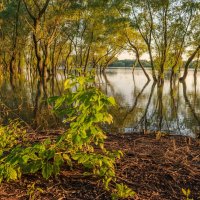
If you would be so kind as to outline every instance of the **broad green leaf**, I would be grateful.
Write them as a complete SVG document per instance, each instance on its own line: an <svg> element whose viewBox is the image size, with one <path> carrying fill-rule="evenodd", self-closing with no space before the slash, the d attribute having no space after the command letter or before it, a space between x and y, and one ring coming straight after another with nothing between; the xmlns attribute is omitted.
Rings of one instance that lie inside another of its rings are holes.
<svg viewBox="0 0 200 200"><path fill-rule="evenodd" d="M42 174L45 179L47 179L52 175L53 171L53 165L48 162L44 163L43 162L42 169Z"/></svg>

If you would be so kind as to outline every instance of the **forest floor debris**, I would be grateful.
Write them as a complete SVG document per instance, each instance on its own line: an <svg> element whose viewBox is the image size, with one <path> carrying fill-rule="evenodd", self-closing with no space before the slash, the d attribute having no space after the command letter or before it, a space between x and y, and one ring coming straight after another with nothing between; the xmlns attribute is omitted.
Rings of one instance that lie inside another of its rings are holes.
<svg viewBox="0 0 200 200"><path fill-rule="evenodd" d="M130 134L110 134L105 142L107 149L121 149L124 153L124 157L117 162L116 170L118 179L126 184L134 190L137 194L134 199L139 200L186 200L182 192L182 188L191 190L190 198L196 200L200 200L200 140L181 136L170 135L160 136L154 134L132 133ZM82 169L78 167L72 171L66 167L58 177L47 180L42 179L40 175L24 176L20 181L7 183L3 182L0 186L0 200L23 200L27 199L48 200L60 200L64 199L71 200L107 200L111 199L111 194L103 189L99 180L94 177L90 177L82 175ZM35 135L34 140L41 140L47 137L54 137L56 134L50 135L48 132L48 135Z"/></svg>

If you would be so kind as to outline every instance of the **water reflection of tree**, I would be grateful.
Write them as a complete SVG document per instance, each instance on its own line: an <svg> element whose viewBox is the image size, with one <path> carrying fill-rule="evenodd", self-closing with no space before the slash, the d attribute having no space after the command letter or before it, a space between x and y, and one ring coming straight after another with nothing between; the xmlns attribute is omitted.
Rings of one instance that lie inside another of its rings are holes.
<svg viewBox="0 0 200 200"><path fill-rule="evenodd" d="M157 85L157 97L156 104L151 112L149 119L148 118L148 113L152 98L155 89L156 83L154 82L151 87L150 94L149 92L148 98L144 92L148 85L149 85L149 81L148 80L140 90L138 89L136 84L134 84L134 90L133 94L134 98L134 102L130 109L130 107L123 106L115 108L112 109L112 115L114 116L115 122L114 126L118 126L116 127L121 128L127 127L127 124L131 124L132 128L136 129L140 128L145 129L147 129L149 124L156 122L152 122L152 118L154 120L155 115L157 114L157 119L156 119L159 123L160 130L162 128L163 114L163 104L162 100L163 92L163 84ZM117 102L123 101L123 96L120 94L116 94L114 87L109 81L105 73L104 75L104 79L111 89L112 94L117 100ZM147 101L146 105L139 108L138 103L141 103L142 99L147 99Z"/></svg>
<svg viewBox="0 0 200 200"><path fill-rule="evenodd" d="M4 114L3 111L1 114L3 118L4 123L7 123L9 119L13 119L18 118L25 122L29 123L30 113L31 115L30 111L31 110L26 108L31 107L31 102L29 96L29 90L26 82L22 77L18 79L13 79L11 83L9 79L5 78L4 79L0 86L0 104L1 102L0 111L4 110ZM14 83L14 88L13 86Z"/></svg>
<svg viewBox="0 0 200 200"><path fill-rule="evenodd" d="M155 115L153 115L148 119L150 119L149 124L150 124L150 128L157 131L165 131L170 132L175 130L180 132L180 127L178 114L179 94L179 83L177 86L175 81L172 85L172 82L170 82L170 89L169 94L164 94L164 83L157 85L157 94L156 98L157 106L156 106L154 111Z"/></svg>
<svg viewBox="0 0 200 200"><path fill-rule="evenodd" d="M148 97L145 90L149 84L146 82L140 90L135 83L133 90L133 97L134 101L132 106L124 105L123 102L125 101L123 94L116 91L114 84L110 82L106 74L102 74L102 80L106 82L107 91L109 94L114 96L119 104L119 106L115 108L112 108L111 113L114 117L114 124L113 126L124 130L124 128L131 128L127 131L136 130L151 130L172 132L179 132L180 134L185 131L185 126L187 122L184 120L182 112L184 108L182 107L183 103L180 94L180 83L175 79L171 82L156 84L157 83L152 84L151 88L148 93ZM168 94L164 92L167 86L171 87ZM195 97L195 93L192 93L195 101L196 101L195 106L198 101L198 96ZM192 108L192 112L194 112L196 108ZM184 95L188 96L186 90ZM193 106L190 102L190 107ZM196 120L198 117L196 114ZM189 101L187 97L185 98Z"/></svg>
<svg viewBox="0 0 200 200"><path fill-rule="evenodd" d="M185 82L186 81L182 82L183 90L183 94L185 101L185 102L188 106L189 107L192 114L198 125L199 128L200 126L200 119L195 110L195 108L190 101L187 95L187 87ZM200 133L198 133L198 137L200 137Z"/></svg>
<svg viewBox="0 0 200 200"><path fill-rule="evenodd" d="M14 87L12 87L13 81L11 84L9 79L4 78L0 85L0 118L2 118L4 123L7 123L9 119L18 119L22 121L31 126L39 125L41 128L56 127L57 122L54 117L51 110L48 105L47 102L48 97L59 94L58 88L55 82L56 80L49 79L46 86L43 82L37 79L27 79L23 78L19 79L14 82ZM63 84L63 82L58 81L59 86Z"/></svg>
<svg viewBox="0 0 200 200"><path fill-rule="evenodd" d="M107 87L109 86L111 92L111 96L112 94L114 97L115 93L115 90L113 86L107 77L106 73L104 72L100 74L100 77L103 83L104 81L106 84L105 83L106 87L106 93L108 96L108 88Z"/></svg>
<svg viewBox="0 0 200 200"><path fill-rule="evenodd" d="M155 93L154 107L153 108L151 111L150 116L147 117L148 108L146 112L145 123L145 130L150 129L152 129L157 131L159 130L160 132L163 128L163 127L165 123L169 131L169 127L167 118L165 114L166 114L166 110L167 108L168 107L164 106L163 100L164 102L163 90L164 86L164 82L159 82L161 83L157 84L157 93ZM152 93L154 90L154 88L152 88ZM153 94L150 94L150 98L151 96Z"/></svg>
<svg viewBox="0 0 200 200"><path fill-rule="evenodd" d="M119 104L119 106L111 109L111 113L114 117L115 121L113 126L120 128L128 127L139 130L143 129L148 130L164 130L184 132L185 130L193 129L190 127L200 127L200 119L198 115L198 108L200 108L200 98L197 89L197 81L194 80L194 85L191 93L188 93L186 83L180 84L183 85L183 97L178 88L180 87L178 82L171 82L170 87L170 93L165 94L164 84L156 85L156 83L152 84L151 88L148 87L150 83L145 83L142 88L139 87L140 81L137 81L132 88L133 102L130 102L131 107L123 104L126 100L122 93L117 90L113 82L111 83L110 74L108 78L106 73L101 73L98 78L98 82L104 83L98 86L109 95L114 96ZM0 100L4 102L8 107L26 122L31 124L34 119L36 125L37 124L46 127L54 126L57 122L47 104L46 101L49 96L53 96L62 93L62 87L65 77L61 75L57 78L50 78L45 86L42 82L32 77L28 80L24 78L19 79L14 83L15 87L12 87L8 80L4 79L0 84ZM186 112L187 117L183 113L185 108L183 102L184 100L190 110ZM6 117L12 119L16 117L10 111ZM0 104L0 116L4 112L3 108ZM120 85L120 81L116 83ZM132 78L131 73L129 78Z"/></svg>
<svg viewBox="0 0 200 200"><path fill-rule="evenodd" d="M59 123L59 122L54 114L53 114L49 105L47 102L49 97L54 95L60 93L59 81L54 77L51 78L53 79L48 79L47 84L44 84L44 82L38 79L37 86L35 97L33 114L34 124L33 122L34 127L41 127L43 128L48 127L48 128L52 127L56 127L57 123ZM57 84L57 87L55 87L55 80ZM62 83L63 83L62 79L61 82ZM57 88L57 90L54 89Z"/></svg>
<svg viewBox="0 0 200 200"><path fill-rule="evenodd" d="M144 93L146 87L147 88L149 81L147 81L144 85L140 91L134 83L134 86L133 99L135 99L133 104L131 107L125 106L123 104L124 100L124 96L121 94L116 92L115 89L114 85L111 83L107 77L107 76L104 72L103 76L107 86L109 87L112 97L113 95L116 99L118 104L118 106L114 108L112 108L111 112L115 120L114 121L114 126L119 128L123 128L127 125L125 124L136 122L140 120L140 116L139 114L141 111L138 106L138 103L141 102L142 99L147 99L147 97ZM143 106L142 109L144 109Z"/></svg>
<svg viewBox="0 0 200 200"><path fill-rule="evenodd" d="M158 128L161 132L163 120L164 115L162 114L164 114L163 111L163 90L164 82L160 82L162 83L156 85L158 86L157 89L158 105L158 119L157 117L158 124Z"/></svg>
<svg viewBox="0 0 200 200"><path fill-rule="evenodd" d="M178 111L179 101L179 81L175 82L177 81L173 81L171 82L170 80L170 91L171 103L170 108L171 106L171 117L172 119L176 119L177 127L178 130L181 135L181 131L179 121ZM175 84L178 83L177 85Z"/></svg>
<svg viewBox="0 0 200 200"><path fill-rule="evenodd" d="M124 102L124 98L122 94L117 92L116 91L114 86L109 80L107 76L107 73L101 73L99 76L102 83L105 83L105 88L102 88L101 86L101 90L105 92L108 95L114 96L117 102L117 106L112 108L110 111L113 116L115 120L114 121L113 127L123 127L123 120L122 122L121 118L126 112L126 108L125 108L120 104ZM110 76L110 73L109 74Z"/></svg>
<svg viewBox="0 0 200 200"><path fill-rule="evenodd" d="M127 119L130 114L131 116L137 107L139 99L142 95L146 87L148 86L149 82L150 81L147 81L141 90L135 98L134 104L133 104L132 108L128 110L122 120L125 121L127 120L125 119Z"/></svg>
<svg viewBox="0 0 200 200"><path fill-rule="evenodd" d="M144 125L144 128L145 132L148 128L148 122L147 115L151 101L154 91L156 84L156 82L153 82L150 93L147 104L145 108L145 111L139 122L137 123L136 127L141 124L143 128Z"/></svg>

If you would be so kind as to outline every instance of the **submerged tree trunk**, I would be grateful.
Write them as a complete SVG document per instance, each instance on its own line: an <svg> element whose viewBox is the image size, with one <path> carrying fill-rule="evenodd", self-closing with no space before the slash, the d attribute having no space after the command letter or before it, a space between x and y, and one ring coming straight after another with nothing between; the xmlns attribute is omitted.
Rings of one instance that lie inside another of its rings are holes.
<svg viewBox="0 0 200 200"><path fill-rule="evenodd" d="M143 124L144 121L144 131L146 132L148 129L148 124L147 126L148 122L147 115L151 101L154 91L155 87L157 83L156 82L152 82L154 83L152 84L150 93L147 104L145 108L145 111L143 115L137 124L137 125L142 124Z"/></svg>
<svg viewBox="0 0 200 200"><path fill-rule="evenodd" d="M163 116L164 118L163 113L164 115L163 110L163 90L164 82L160 82L162 83L157 85L158 87L157 86L158 101L158 126L160 132L162 130Z"/></svg>
<svg viewBox="0 0 200 200"><path fill-rule="evenodd" d="M187 95L187 87L185 81L182 82L183 86L183 95L186 103L189 107L191 112L192 113L195 120L197 121L198 125L199 127L200 125L200 120L198 115L196 111L194 106L192 106L192 104L189 99ZM200 135L198 135L198 139L200 136Z"/></svg>

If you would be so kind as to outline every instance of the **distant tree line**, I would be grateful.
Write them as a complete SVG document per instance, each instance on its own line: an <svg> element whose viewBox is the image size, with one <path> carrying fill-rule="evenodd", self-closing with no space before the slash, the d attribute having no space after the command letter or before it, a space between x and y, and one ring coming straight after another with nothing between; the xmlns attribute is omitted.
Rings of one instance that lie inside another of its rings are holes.
<svg viewBox="0 0 200 200"><path fill-rule="evenodd" d="M107 66L111 68L114 67L124 67L131 68L133 67L140 68L140 66L137 60L136 59L132 60L130 59L126 59L120 60L116 59L116 60L112 62L112 63ZM189 68L195 69L197 66L200 67L200 64L198 60L194 60L196 61L192 61L189 65ZM147 60L140 60L141 64L146 68L151 68L151 62ZM186 64L186 61L183 61L184 64Z"/></svg>
<svg viewBox="0 0 200 200"><path fill-rule="evenodd" d="M125 59L123 60L116 60L109 65L109 67L137 67L139 68L140 66L137 61L138 60ZM145 60L142 60L140 61L145 68L149 68L151 67L151 63L149 61Z"/></svg>

